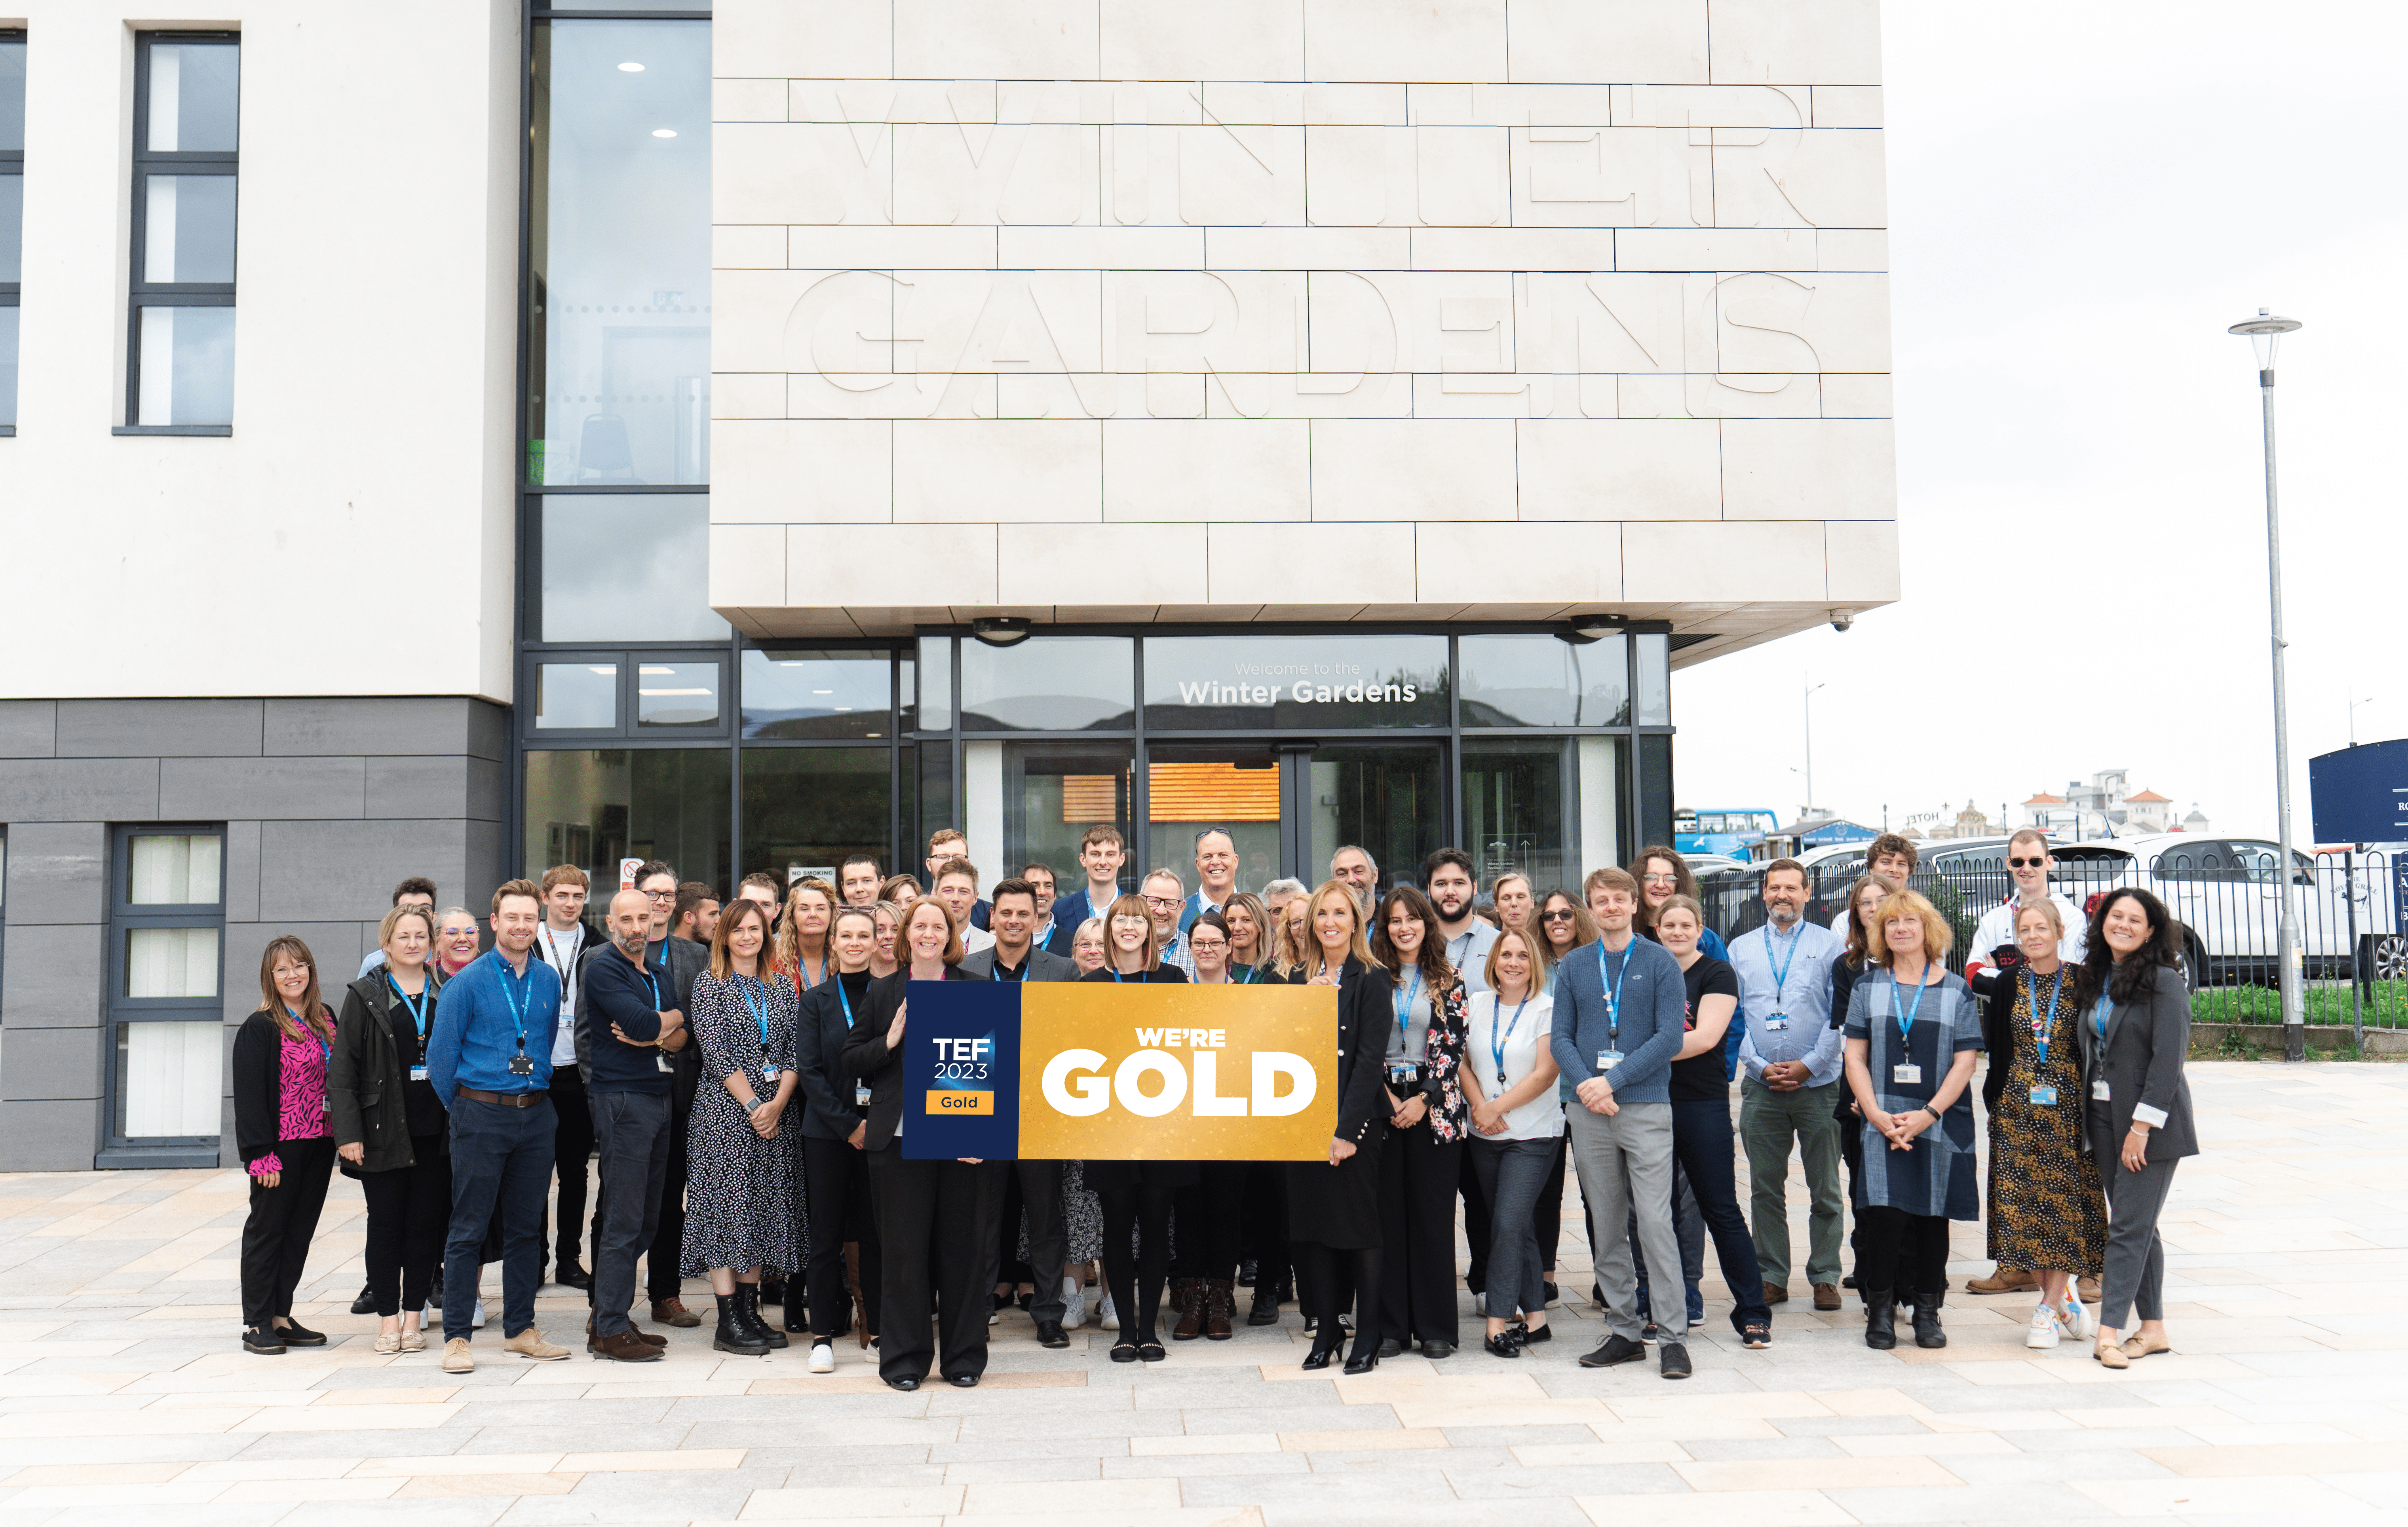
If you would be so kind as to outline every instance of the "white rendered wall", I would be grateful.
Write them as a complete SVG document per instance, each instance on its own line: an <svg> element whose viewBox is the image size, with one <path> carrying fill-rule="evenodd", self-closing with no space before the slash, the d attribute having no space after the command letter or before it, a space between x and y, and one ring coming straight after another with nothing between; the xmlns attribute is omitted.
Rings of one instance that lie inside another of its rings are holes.
<svg viewBox="0 0 2408 1527"><path fill-rule="evenodd" d="M713 604L762 635L884 631L994 609L1059 620L1503 617L1609 607L1754 640L1898 595L1877 0L722 0L715 11Z"/></svg>
<svg viewBox="0 0 2408 1527"><path fill-rule="evenodd" d="M234 12L153 7L139 15L142 29L238 28L242 37L235 409L232 437L113 437L123 421L135 24L116 9L83 0L18 0L29 38L19 433L0 442L0 597L12 620L0 697L455 694L509 699L514 549L510 486L515 345L519 91L517 0L425 0L401 10L305 0L254 0Z"/></svg>

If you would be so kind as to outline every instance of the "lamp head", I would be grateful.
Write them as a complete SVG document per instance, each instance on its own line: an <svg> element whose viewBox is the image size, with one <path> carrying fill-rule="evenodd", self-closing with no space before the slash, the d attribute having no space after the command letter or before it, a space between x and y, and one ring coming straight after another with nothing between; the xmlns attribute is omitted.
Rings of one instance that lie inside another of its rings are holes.
<svg viewBox="0 0 2408 1527"><path fill-rule="evenodd" d="M2270 314L2268 309L2261 307L2255 319L2232 325L2227 331L2231 334L2245 335L2251 339L2260 372L2271 372L2274 364L2276 349L2281 336L2304 326L2300 321Z"/></svg>
<svg viewBox="0 0 2408 1527"><path fill-rule="evenodd" d="M1025 639L1031 633L1031 622L1024 617L1000 616L975 619L971 624L972 634L977 640L991 647L1003 648L1014 645Z"/></svg>
<svg viewBox="0 0 2408 1527"><path fill-rule="evenodd" d="M1624 632L1627 623L1627 617L1617 614L1591 614L1572 618L1565 630L1556 633L1560 638L1574 645L1586 645Z"/></svg>

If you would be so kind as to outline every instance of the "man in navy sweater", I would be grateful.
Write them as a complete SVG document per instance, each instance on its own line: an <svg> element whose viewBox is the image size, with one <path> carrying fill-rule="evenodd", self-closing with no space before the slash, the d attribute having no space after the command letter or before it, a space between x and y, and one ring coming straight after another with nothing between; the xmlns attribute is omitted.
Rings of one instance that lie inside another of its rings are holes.
<svg viewBox="0 0 2408 1527"><path fill-rule="evenodd" d="M1639 1361L1644 1356L1633 1263L1626 1235L1617 1232L1634 1209L1641 1249L1654 1268L1682 1266L1672 1217L1673 1139L1668 1068L1684 1042L1686 1001L1684 972L1663 947L1633 935L1632 919L1639 894L1637 883L1626 871L1609 869L1593 878L1600 932L1599 942L1574 951L1557 970L1551 1047L1562 1074L1576 1080L1575 1103L1567 1110L1571 1150L1593 1224L1605 1232L1593 1250L1598 1280L1609 1306L1607 1340L1579 1361L1586 1368ZM1665 1378L1689 1377L1692 1368L1675 1320L1661 1327L1660 1372Z"/></svg>
<svg viewBox="0 0 2408 1527"><path fill-rule="evenodd" d="M627 889L613 896L608 914L612 948L600 953L585 969L582 1053L588 1068L587 1087L601 1163L589 1349L623 1363L658 1360L666 1342L634 1329L629 1313L635 1295L637 1261L655 1236L669 1151L672 1069L658 1045L684 1023L666 968L647 963L652 919L645 892Z"/></svg>

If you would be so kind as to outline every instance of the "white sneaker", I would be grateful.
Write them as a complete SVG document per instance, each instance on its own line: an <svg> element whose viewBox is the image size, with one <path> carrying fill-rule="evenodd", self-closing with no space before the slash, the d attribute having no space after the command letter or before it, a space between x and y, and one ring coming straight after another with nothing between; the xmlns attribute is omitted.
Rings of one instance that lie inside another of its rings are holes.
<svg viewBox="0 0 2408 1527"><path fill-rule="evenodd" d="M2097 1319L2080 1300L2076 1294L2069 1292L2060 1316L2067 1333L2078 1339L2089 1337L2098 1330Z"/></svg>
<svg viewBox="0 0 2408 1527"><path fill-rule="evenodd" d="M2029 1349L2054 1349L2059 1345L2061 1324L2058 1312L2043 1303L2034 1308L2030 1319L2025 1345Z"/></svg>
<svg viewBox="0 0 2408 1527"><path fill-rule="evenodd" d="M1106 1293L1099 1304L1099 1326L1103 1331L1117 1332L1121 1327L1111 1294Z"/></svg>
<svg viewBox="0 0 2408 1527"><path fill-rule="evenodd" d="M472 1329L482 1329L487 1323L487 1312L484 1301L480 1297L475 1302L472 1321Z"/></svg>
<svg viewBox="0 0 2408 1527"><path fill-rule="evenodd" d="M814 1374L833 1374L837 1368L832 1341L815 1341L810 1353L809 1371Z"/></svg>
<svg viewBox="0 0 2408 1527"><path fill-rule="evenodd" d="M1066 1331L1081 1328L1085 1319L1085 1300L1083 1283L1075 1276L1066 1276L1063 1279L1063 1294L1065 1305L1063 1326Z"/></svg>

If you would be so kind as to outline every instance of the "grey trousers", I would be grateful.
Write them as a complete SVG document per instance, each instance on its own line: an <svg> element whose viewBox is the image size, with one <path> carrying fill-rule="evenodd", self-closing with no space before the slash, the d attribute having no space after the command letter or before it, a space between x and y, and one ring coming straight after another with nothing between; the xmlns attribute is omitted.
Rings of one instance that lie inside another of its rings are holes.
<svg viewBox="0 0 2408 1527"><path fill-rule="evenodd" d="M2141 1320L2163 1320L2162 1292L2164 1259L2157 1225L2178 1162L2149 1163L2138 1173L2127 1170L2118 1159L2122 1137L2114 1134L2112 1124L2092 1119L2089 1123L2093 1149L2108 1202L2109 1222L2101 1287L2100 1326L2122 1331L2135 1313Z"/></svg>
<svg viewBox="0 0 2408 1527"><path fill-rule="evenodd" d="M1468 1157L1489 1209L1490 1244L1486 1250L1485 1312L1489 1318L1512 1320L1518 1314L1537 1314L1545 1310L1544 1276L1532 1211L1560 1149L1560 1137L1522 1140L1495 1140L1474 1135L1468 1144Z"/></svg>
<svg viewBox="0 0 2408 1527"><path fill-rule="evenodd" d="M1593 1225L1606 1233L1593 1238L1592 1252L1597 1280L1607 1303L1611 1330L1634 1343L1641 1341L1644 1325L1638 1315L1635 1269L1627 1237L1613 1233L1635 1209L1640 1245L1652 1267L1677 1268L1682 1264L1671 1212L1672 1111L1670 1103L1623 1103L1612 1117L1598 1115L1575 1100L1567 1109L1572 1155ZM1673 1327L1666 1326L1663 1340L1674 1341Z"/></svg>
<svg viewBox="0 0 2408 1527"><path fill-rule="evenodd" d="M599 1151L600 1186L591 1300L598 1336L625 1332L637 1287L637 1263L655 1237L668 1158L671 1101L669 1094L614 1091L591 1093L590 1106Z"/></svg>

